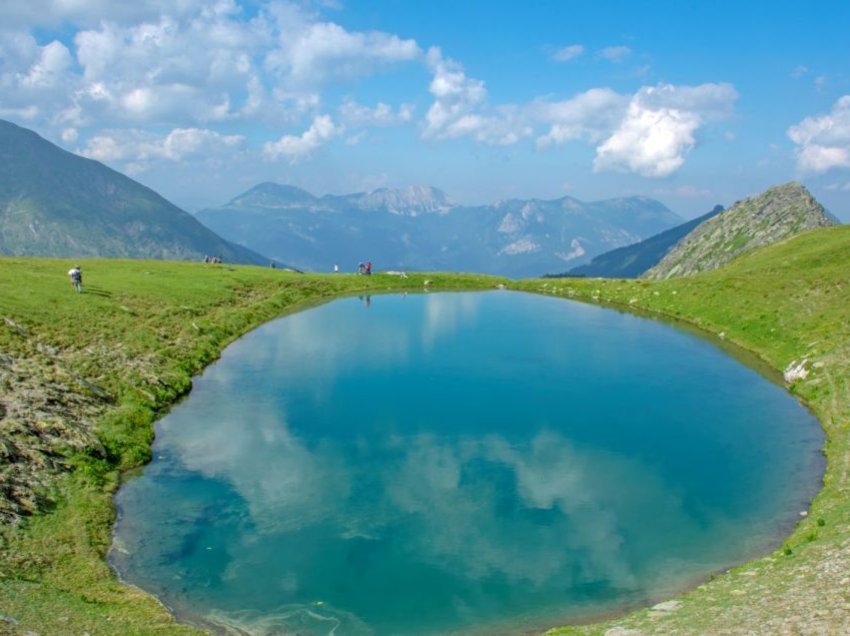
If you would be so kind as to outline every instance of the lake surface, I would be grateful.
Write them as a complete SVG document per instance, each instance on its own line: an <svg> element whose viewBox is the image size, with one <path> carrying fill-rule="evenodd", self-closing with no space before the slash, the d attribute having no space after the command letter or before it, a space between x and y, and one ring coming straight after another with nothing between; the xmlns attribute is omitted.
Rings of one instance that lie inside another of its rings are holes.
<svg viewBox="0 0 850 636"><path fill-rule="evenodd" d="M647 602L691 584L715 570L758 555L778 545L818 488L823 468L821 428L815 418L782 389L705 340L656 321L565 300L507 292L343 298L269 323L234 343L195 382L192 394L158 423L153 462L120 490L112 561L122 577L159 596L177 615L230 633L369 634L521 633Z"/></svg>

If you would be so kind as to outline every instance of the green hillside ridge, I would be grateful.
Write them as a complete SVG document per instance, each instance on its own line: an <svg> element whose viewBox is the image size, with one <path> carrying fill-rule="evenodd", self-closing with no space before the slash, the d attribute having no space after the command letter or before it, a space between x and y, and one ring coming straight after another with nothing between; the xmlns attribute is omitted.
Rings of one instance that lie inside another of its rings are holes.
<svg viewBox="0 0 850 636"><path fill-rule="evenodd" d="M0 254L69 257L119 257L188 260L200 260L206 255L219 255L227 262L268 265L269 259L246 248L226 241L185 212L148 188L100 163L63 150L27 129L0 119Z"/></svg>
<svg viewBox="0 0 850 636"><path fill-rule="evenodd" d="M12 503L17 488L33 479L29 497L19 498L18 504L42 509L19 528L8 523L0 528L0 632L52 634L102 634L195 633L192 627L174 624L167 611L148 595L119 583L104 561L114 517L113 495L121 472L149 460L152 421L191 387L191 377L216 358L225 345L262 322L313 303L360 290L383 291L426 288L426 277L298 275L261 268L211 266L195 263L91 260L82 263L88 273L85 294L73 295L63 274L68 262L44 259L0 258L0 412L3 496ZM574 279L510 281L481 276L429 275L431 289L482 289L507 284L509 288L561 296L684 321L755 352L777 372L804 358L808 376L793 383L789 389L812 408L826 429L827 468L823 489L781 550L716 577L659 609L638 611L611 622L563 629L562 633L627 634L672 633L841 633L850 630L848 583L850 579L850 298L850 227L815 230L741 257L718 271L663 281ZM7 471L17 463L19 472L9 480Z"/></svg>
<svg viewBox="0 0 850 636"><path fill-rule="evenodd" d="M593 258L590 263L573 268L561 276L576 276L614 278L637 278L659 263L674 246L702 223L723 211L723 206L718 205L708 213L634 244L606 252Z"/></svg>
<svg viewBox="0 0 850 636"><path fill-rule="evenodd" d="M811 229L838 224L837 219L825 211L822 205L800 183L792 182L770 188L760 195L737 202L724 212L702 223L675 245L661 261L644 274L647 278L662 279L714 270L740 255L757 248L766 246Z"/></svg>

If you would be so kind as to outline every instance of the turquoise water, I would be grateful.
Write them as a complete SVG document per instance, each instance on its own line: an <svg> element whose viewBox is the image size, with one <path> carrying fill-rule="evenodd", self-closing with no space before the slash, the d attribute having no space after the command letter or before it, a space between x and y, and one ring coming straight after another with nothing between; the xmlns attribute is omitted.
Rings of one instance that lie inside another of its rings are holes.
<svg viewBox="0 0 850 636"><path fill-rule="evenodd" d="M702 339L658 322L565 300L505 292L343 298L269 323L230 346L196 381L191 395L158 423L153 462L117 493L119 512L111 561L123 577L158 596L181 617L230 633L369 634L519 633L648 602L777 545L819 486L822 434L816 419L781 388Z"/></svg>

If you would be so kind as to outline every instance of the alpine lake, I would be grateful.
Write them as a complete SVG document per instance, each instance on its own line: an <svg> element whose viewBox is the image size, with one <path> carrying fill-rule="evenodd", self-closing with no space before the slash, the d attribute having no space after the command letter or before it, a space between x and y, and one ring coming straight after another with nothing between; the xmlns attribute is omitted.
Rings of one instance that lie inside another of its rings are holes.
<svg viewBox="0 0 850 636"><path fill-rule="evenodd" d="M157 424L153 461L124 485L116 496L119 513L109 559L122 578L158 596L179 618L223 634L521 634L649 604L705 579L712 573L777 548L821 485L823 433L816 419L779 384L702 337L664 323L600 307L523 293L495 291L475 293L441 293L342 298L268 323L234 343L194 383L193 392Z"/></svg>

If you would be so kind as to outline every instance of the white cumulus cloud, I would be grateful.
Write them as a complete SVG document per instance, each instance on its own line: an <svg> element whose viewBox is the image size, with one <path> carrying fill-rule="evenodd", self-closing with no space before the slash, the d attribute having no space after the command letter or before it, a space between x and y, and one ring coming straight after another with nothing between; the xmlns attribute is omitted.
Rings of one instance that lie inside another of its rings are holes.
<svg viewBox="0 0 850 636"><path fill-rule="evenodd" d="M709 119L725 116L730 112L737 95L733 87L727 84L705 84L697 86L676 86L663 84L653 87L643 87L632 97L625 116L611 136L598 146L594 166L597 171L614 169L630 171L648 177L662 177L669 176L683 165L686 155L696 144L695 132Z"/></svg>
<svg viewBox="0 0 850 636"><path fill-rule="evenodd" d="M41 46L31 34L0 30L0 115L18 117L25 119L51 118L55 105L63 102L68 90L73 90L76 85L76 79L71 71L72 57L67 47L57 40Z"/></svg>
<svg viewBox="0 0 850 636"><path fill-rule="evenodd" d="M42 48L38 60L21 80L24 86L49 87L54 86L63 81L64 74L70 67L72 60L69 50L61 43L57 41L53 41Z"/></svg>
<svg viewBox="0 0 850 636"><path fill-rule="evenodd" d="M797 145L796 154L798 167L802 172L822 173L834 168L850 168L850 95L846 95L837 100L828 114L806 118L798 124L790 127L787 132L790 139Z"/></svg>
<svg viewBox="0 0 850 636"><path fill-rule="evenodd" d="M537 119L551 125L549 131L537 139L538 148L580 139L595 142L608 135L615 129L625 113L629 98L606 88L595 88L580 94L571 99L555 102L539 100L531 106Z"/></svg>
<svg viewBox="0 0 850 636"><path fill-rule="evenodd" d="M293 91L319 86L330 80L349 80L359 76L371 74L392 64L418 60L422 53L415 40L400 38L393 34L378 31L352 32L332 22L312 21L311 16L304 15L300 10L288 5L273 5L271 10L277 30L275 47L265 55L264 63L266 70L278 77Z"/></svg>
<svg viewBox="0 0 850 636"><path fill-rule="evenodd" d="M597 87L559 101L547 96L515 103L491 103L484 80L468 75L462 64L433 47L425 52L415 40L383 31L349 29L322 17L318 3L277 0L140 0L128 4L109 0L31 0L0 5L0 115L28 121L67 143L79 144L89 156L141 165L195 156L191 148L224 148L233 137L213 131L219 125L252 127L252 138L261 130L298 130L256 148L267 158L299 161L346 132L349 145L368 138L368 129L417 123L422 139L433 141L460 139L502 147L534 138L539 149L573 141L597 145L596 170L628 170L648 176L663 176L679 169L705 123L729 113L735 92L728 84L645 87L632 96ZM417 112L412 104L423 95L390 98L372 92L365 104L354 88L360 80L404 65L428 72L431 104ZM800 151L801 162L814 166L846 162L847 146L812 142ZM587 53L583 44L572 44L550 52L553 60L566 62ZM595 55L617 62L632 53L626 46L598 50ZM62 42L42 35L61 23ZM338 100L340 91L353 97Z"/></svg>
<svg viewBox="0 0 850 636"><path fill-rule="evenodd" d="M107 131L91 137L85 147L81 149L80 154L99 161L112 162L118 161L147 162L153 160L165 160L176 162L191 158L205 157L239 149L244 146L245 138L240 135L224 135L208 129L186 128L178 128L163 136L157 136L137 129Z"/></svg>
<svg viewBox="0 0 850 636"><path fill-rule="evenodd" d="M312 117L321 105L323 90L331 83L350 82L382 71L397 63L422 62L423 54L416 42L390 33L348 30L295 3L261 0L250 14L233 0L142 0L128 4L103 0L33 0L28 3L4 3L0 9L0 83L3 111L41 113L41 125L79 127L156 126L205 127L217 122L251 121L275 126L290 125L307 115ZM71 30L68 42L53 41L42 46L35 38L35 25L67 24ZM403 106L397 117L406 117L410 108Z"/></svg>
<svg viewBox="0 0 850 636"><path fill-rule="evenodd" d="M466 75L462 65L453 60L444 57L439 48L431 48L427 55L427 64L433 75L429 90L434 97L434 101L426 114L422 135L425 139L450 139L468 136L480 142L493 145L509 145L531 135L534 131L525 119L524 110L510 104L488 109L486 102L487 92L483 81Z"/></svg>
<svg viewBox="0 0 850 636"><path fill-rule="evenodd" d="M25 26L56 26L66 22L94 25L104 21L123 23L155 18L164 13L185 13L197 10L205 5L211 10L234 4L231 0L217 0L211 3L207 0L134 0L130 2L117 2L113 0L36 0L16 1L12 0L0 3L0 23L10 27Z"/></svg>
<svg viewBox="0 0 850 636"><path fill-rule="evenodd" d="M344 128L333 123L332 119L328 114L315 117L310 127L300 135L284 135L277 141L264 144L263 153L269 159L273 160L283 157L288 158L291 162L295 162L304 157L344 132Z"/></svg>

